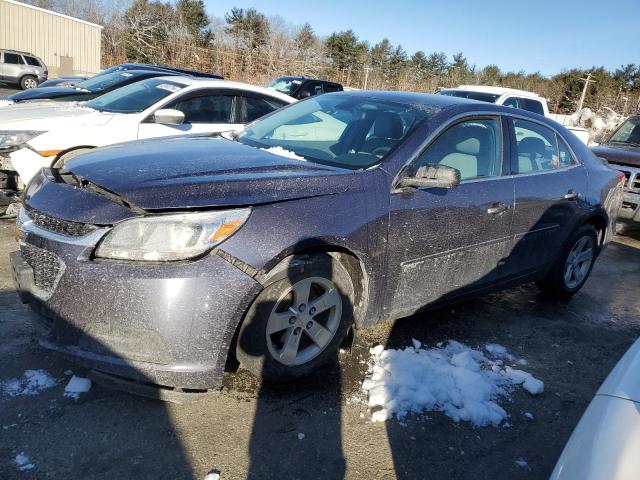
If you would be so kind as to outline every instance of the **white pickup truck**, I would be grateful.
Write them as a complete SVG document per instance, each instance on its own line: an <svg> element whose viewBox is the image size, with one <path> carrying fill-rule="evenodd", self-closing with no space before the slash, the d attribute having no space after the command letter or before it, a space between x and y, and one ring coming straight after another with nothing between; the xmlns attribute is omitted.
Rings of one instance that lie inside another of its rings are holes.
<svg viewBox="0 0 640 480"><path fill-rule="evenodd" d="M553 115L550 115L546 99L540 96L535 93L522 90L500 87L472 85L462 85L456 88L451 88L441 89L437 94L452 96L493 103L501 105L524 109L550 118L555 120ZM587 145L589 141L589 134L586 129L579 127L568 126L564 126L577 136L582 141Z"/></svg>

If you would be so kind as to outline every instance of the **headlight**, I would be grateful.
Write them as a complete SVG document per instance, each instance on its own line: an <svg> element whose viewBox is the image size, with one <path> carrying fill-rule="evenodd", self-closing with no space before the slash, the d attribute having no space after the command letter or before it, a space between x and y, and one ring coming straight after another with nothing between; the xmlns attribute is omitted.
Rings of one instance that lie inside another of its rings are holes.
<svg viewBox="0 0 640 480"><path fill-rule="evenodd" d="M19 146L27 142L33 138L42 134L46 132L42 131L0 131L0 150L7 150L13 147Z"/></svg>
<svg viewBox="0 0 640 480"><path fill-rule="evenodd" d="M244 224L250 213L249 208L233 210L163 215L127 220L117 225L108 233L100 244L96 252L97 257L126 260L147 261L170 261L187 259L201 255L232 235Z"/></svg>

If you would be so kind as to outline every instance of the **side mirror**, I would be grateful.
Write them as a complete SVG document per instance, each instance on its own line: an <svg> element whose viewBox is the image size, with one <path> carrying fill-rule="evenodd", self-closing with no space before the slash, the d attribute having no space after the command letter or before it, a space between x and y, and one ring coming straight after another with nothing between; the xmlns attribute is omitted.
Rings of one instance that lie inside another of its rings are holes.
<svg viewBox="0 0 640 480"><path fill-rule="evenodd" d="M442 165L432 166L434 165L426 165L418 168L415 176L401 178L397 185L400 189L405 187L414 188L427 187L446 188L451 188L457 186L460 182L461 176L460 171L454 168Z"/></svg>
<svg viewBox="0 0 640 480"><path fill-rule="evenodd" d="M169 125L179 125L183 123L185 119L184 113L178 110L172 109L161 109L156 111L153 115L154 122L158 124Z"/></svg>

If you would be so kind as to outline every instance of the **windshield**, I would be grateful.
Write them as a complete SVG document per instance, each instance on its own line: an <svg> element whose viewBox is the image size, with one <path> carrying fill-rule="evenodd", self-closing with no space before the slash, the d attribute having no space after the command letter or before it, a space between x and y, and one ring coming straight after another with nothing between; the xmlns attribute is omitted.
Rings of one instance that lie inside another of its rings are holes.
<svg viewBox="0 0 640 480"><path fill-rule="evenodd" d="M271 88L286 94L290 94L298 88L302 81L298 79L290 77L280 77L266 85L267 88Z"/></svg>
<svg viewBox="0 0 640 480"><path fill-rule="evenodd" d="M241 143L267 149L278 147L306 160L318 163L352 169L366 168L378 163L400 144L428 114L418 106L409 106L385 101L342 94L330 94L319 96L291 105L253 123L237 138Z"/></svg>
<svg viewBox="0 0 640 480"><path fill-rule="evenodd" d="M100 111L118 113L137 113L143 111L160 100L185 87L185 85L159 78L152 78L142 81L133 83L100 96L86 103L87 107Z"/></svg>
<svg viewBox="0 0 640 480"><path fill-rule="evenodd" d="M76 84L75 88L80 89L85 89L91 91L100 91L110 87L126 81L134 75L130 73L126 72L118 72L106 74L102 74L91 78Z"/></svg>
<svg viewBox="0 0 640 480"><path fill-rule="evenodd" d="M624 122L614 133L609 140L609 143L618 143L636 145L640 145L640 117L633 117Z"/></svg>
<svg viewBox="0 0 640 480"><path fill-rule="evenodd" d="M440 95L443 95L464 98L480 101L491 103L494 103L498 99L500 95L481 92L461 90L443 90L437 93Z"/></svg>

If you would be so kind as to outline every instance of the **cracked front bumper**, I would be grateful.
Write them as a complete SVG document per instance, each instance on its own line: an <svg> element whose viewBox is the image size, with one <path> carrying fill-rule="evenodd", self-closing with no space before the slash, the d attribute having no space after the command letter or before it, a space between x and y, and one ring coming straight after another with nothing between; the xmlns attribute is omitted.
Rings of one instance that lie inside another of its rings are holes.
<svg viewBox="0 0 640 480"><path fill-rule="evenodd" d="M16 286L22 299L38 312L42 346L60 353L82 366L142 384L183 389L202 390L215 389L221 386L227 356L236 327L261 286L247 274L217 255L208 255L196 261L146 264L91 259L92 245L45 231L31 224L23 224L20 240L21 250L10 255ZM48 253L34 260L26 252L34 249ZM47 276L52 264L59 269Z"/></svg>

